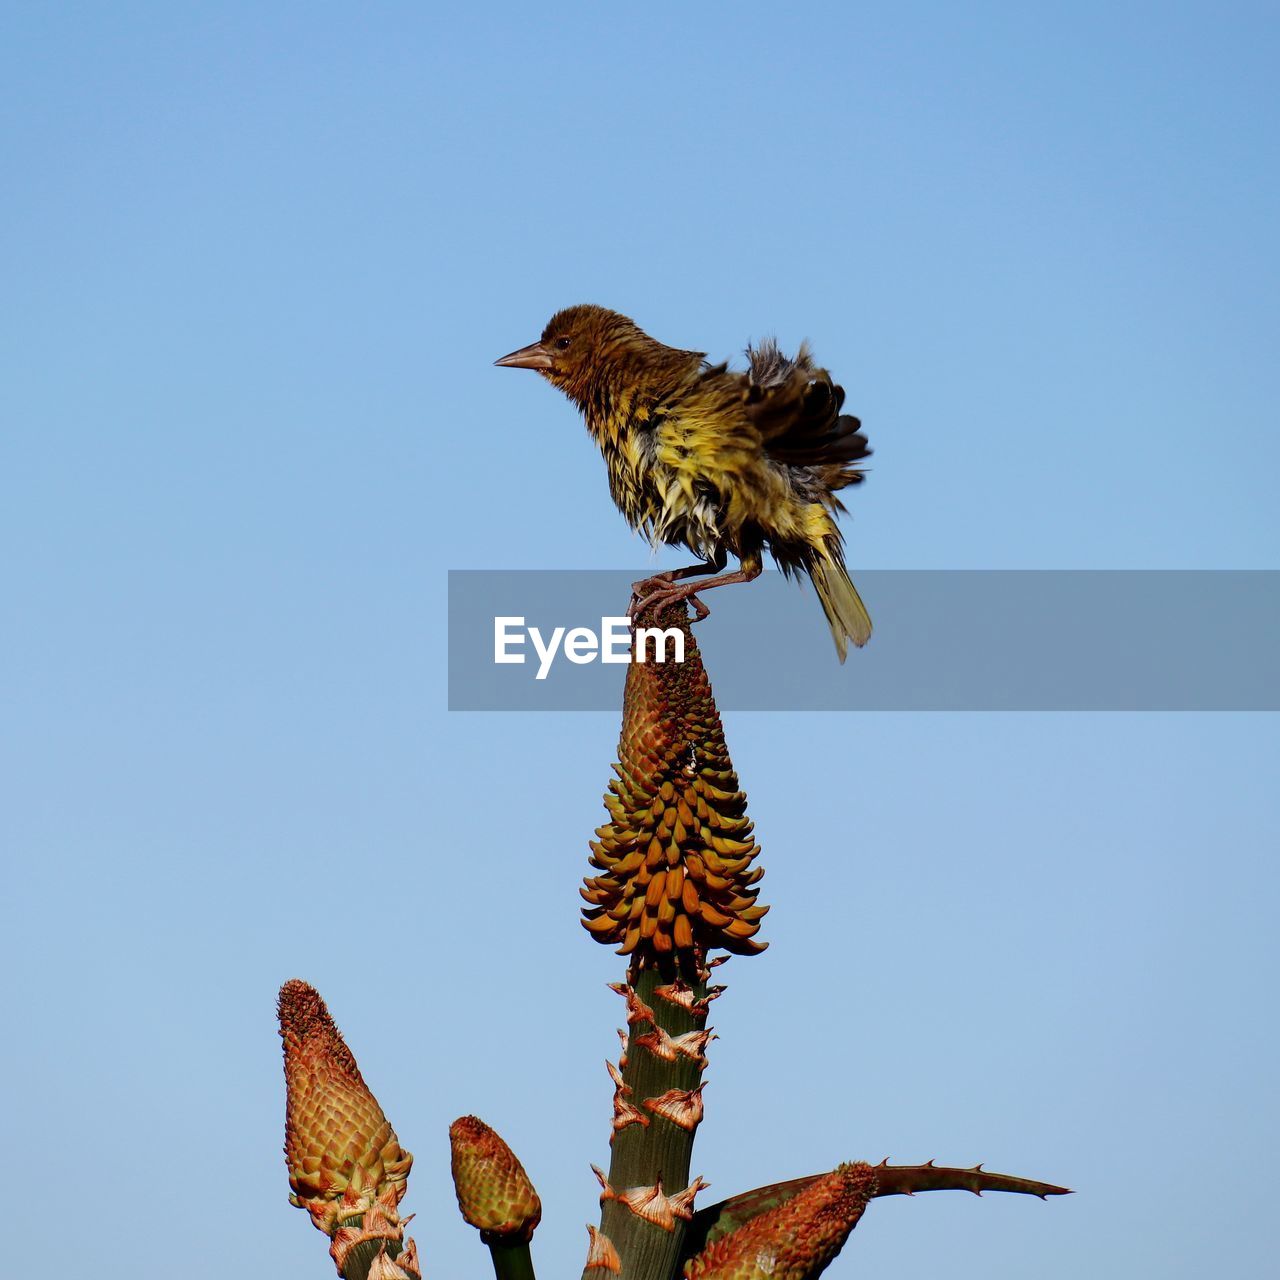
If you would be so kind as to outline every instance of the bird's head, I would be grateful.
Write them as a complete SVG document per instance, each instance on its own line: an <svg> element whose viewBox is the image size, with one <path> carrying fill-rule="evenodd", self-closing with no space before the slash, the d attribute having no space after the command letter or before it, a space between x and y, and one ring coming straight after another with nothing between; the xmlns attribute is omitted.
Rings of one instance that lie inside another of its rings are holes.
<svg viewBox="0 0 1280 1280"><path fill-rule="evenodd" d="M496 366L533 369L570 396L581 401L585 398L594 379L605 368L625 359L628 353L640 350L652 341L627 317L596 305L584 304L563 309L551 318L538 341L502 357L495 362Z"/></svg>

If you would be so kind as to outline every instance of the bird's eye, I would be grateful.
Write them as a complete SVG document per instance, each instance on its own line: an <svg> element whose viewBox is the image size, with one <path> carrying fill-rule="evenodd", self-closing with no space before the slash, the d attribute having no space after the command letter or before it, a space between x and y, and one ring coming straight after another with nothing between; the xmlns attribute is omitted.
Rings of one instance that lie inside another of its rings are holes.
<svg viewBox="0 0 1280 1280"><path fill-rule="evenodd" d="M571 344L571 339L568 337L560 337L555 342L556 349L563 351L568 349Z"/></svg>

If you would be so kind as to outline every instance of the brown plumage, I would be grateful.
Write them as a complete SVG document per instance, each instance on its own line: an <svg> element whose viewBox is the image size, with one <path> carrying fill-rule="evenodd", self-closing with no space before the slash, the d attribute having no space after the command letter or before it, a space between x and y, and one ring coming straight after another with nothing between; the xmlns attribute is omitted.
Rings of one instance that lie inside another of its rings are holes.
<svg viewBox="0 0 1280 1280"><path fill-rule="evenodd" d="M870 619L843 565L843 541L833 516L844 509L836 491L862 481L861 461L871 453L856 417L840 414L845 395L802 345L794 360L783 355L772 340L747 350L748 370L739 373L707 362L703 353L671 348L649 337L628 318L600 307L582 304L556 313L538 341L497 361L500 366L536 369L577 404L605 459L612 498L631 525L653 541L689 547L704 563L656 576L639 585L642 608L687 598L705 615L695 592L759 576L766 546L785 574L805 573L813 580L843 662L848 640L865 645L871 631ZM730 551L740 560L738 571L723 574Z"/></svg>

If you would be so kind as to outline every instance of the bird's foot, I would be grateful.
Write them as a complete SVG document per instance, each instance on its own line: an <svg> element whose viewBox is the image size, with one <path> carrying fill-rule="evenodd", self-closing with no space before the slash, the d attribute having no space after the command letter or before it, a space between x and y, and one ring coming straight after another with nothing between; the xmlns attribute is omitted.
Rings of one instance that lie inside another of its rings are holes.
<svg viewBox="0 0 1280 1280"><path fill-rule="evenodd" d="M671 593L669 589L660 588L649 592L633 591L632 599L628 609L628 616L635 625L644 615L652 610L657 610L665 606ZM647 584L637 583L636 588L642 588Z"/></svg>
<svg viewBox="0 0 1280 1280"><path fill-rule="evenodd" d="M694 622L700 622L710 615L710 610L698 596L695 584L677 585L668 580L664 583L655 578L644 582L634 584L632 602L627 614L635 624L647 613L652 613L655 617L663 610L673 605L687 602L694 610ZM644 588L655 588L645 593Z"/></svg>
<svg viewBox="0 0 1280 1280"><path fill-rule="evenodd" d="M631 584L631 599L632 605L649 597L662 592L673 584L674 578L674 571L664 571L657 574L635 582Z"/></svg>
<svg viewBox="0 0 1280 1280"><path fill-rule="evenodd" d="M710 615L710 608L704 604L699 595L694 592L691 592L683 597L694 610L693 622L700 622Z"/></svg>
<svg viewBox="0 0 1280 1280"><path fill-rule="evenodd" d="M661 596L669 591L673 584L673 571L666 571L632 583L628 615L633 621L640 616L641 612L649 607Z"/></svg>

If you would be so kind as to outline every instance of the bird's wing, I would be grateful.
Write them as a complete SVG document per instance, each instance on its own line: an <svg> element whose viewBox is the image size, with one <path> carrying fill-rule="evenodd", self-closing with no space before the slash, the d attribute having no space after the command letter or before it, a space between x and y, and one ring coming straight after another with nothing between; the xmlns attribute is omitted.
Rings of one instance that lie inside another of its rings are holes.
<svg viewBox="0 0 1280 1280"><path fill-rule="evenodd" d="M790 465L833 469L841 481L829 487L836 488L861 480L861 471L848 465L871 454L858 417L839 414L844 400L844 389L834 384L828 372L815 366L805 344L793 360L783 355L773 340L767 340L757 348L748 347L749 368L744 376L743 401L748 418L759 431L767 454L778 462Z"/></svg>

